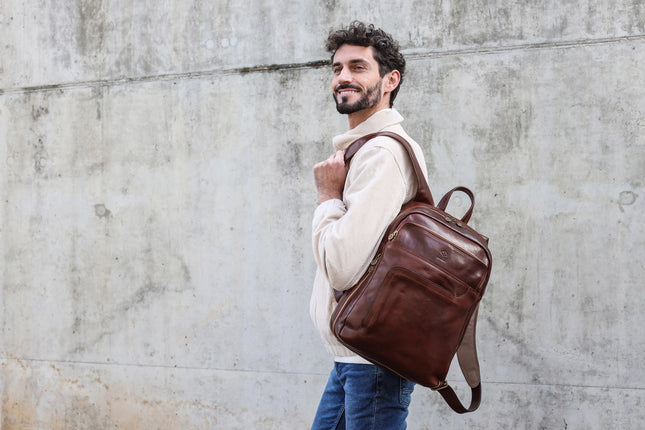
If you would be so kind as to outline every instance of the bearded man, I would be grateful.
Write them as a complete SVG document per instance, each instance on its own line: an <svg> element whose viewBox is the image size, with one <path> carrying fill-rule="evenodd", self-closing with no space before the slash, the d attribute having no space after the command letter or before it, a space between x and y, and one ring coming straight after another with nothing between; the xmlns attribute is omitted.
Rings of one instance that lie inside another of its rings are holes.
<svg viewBox="0 0 645 430"><path fill-rule="evenodd" d="M421 147L406 134L401 125L403 117L392 107L405 72L405 60L396 41L382 30L354 21L348 27L329 33L326 46L331 55L332 77L332 92L338 112L348 116L349 130L333 138L334 155L314 166L314 175L318 196L318 205L314 213L312 225L313 247L317 268L310 305L311 317L321 336L327 350L334 358L334 365L314 419L312 430L366 430L400 430L406 428L406 420L414 384L385 369L362 358L343 346L335 337L330 328L330 318L336 306L334 291L346 291L356 284L374 257L378 246L388 226L400 211L401 207L416 195L417 182L408 154L399 142L389 137L379 136L369 141L354 155L349 166L344 164L344 152L352 142L365 135L381 131L395 132L409 141L426 177L425 163Z"/></svg>

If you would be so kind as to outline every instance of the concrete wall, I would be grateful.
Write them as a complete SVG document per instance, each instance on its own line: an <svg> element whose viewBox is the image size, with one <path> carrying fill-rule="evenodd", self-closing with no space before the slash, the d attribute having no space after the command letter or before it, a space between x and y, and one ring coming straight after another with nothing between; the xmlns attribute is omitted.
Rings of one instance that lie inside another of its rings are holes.
<svg viewBox="0 0 645 430"><path fill-rule="evenodd" d="M424 145L434 193L439 196L457 183L473 188L478 200L471 224L490 237L495 269L481 307L478 337L483 380L483 404L477 413L458 417L434 393L422 388L415 392L408 428L537 429L639 429L645 421L644 307L645 207L645 6L641 0L555 1L366 1L232 2L3 0L0 4L0 283L1 429L304 429L310 424L331 363L309 321L307 310L314 265L310 249L310 217L316 203L311 166L331 152L330 137L345 130L348 123L332 107L323 41L329 29L358 18L384 27L400 40L409 61L409 74L397 102L409 133ZM465 385L457 371L450 378L467 401Z"/></svg>

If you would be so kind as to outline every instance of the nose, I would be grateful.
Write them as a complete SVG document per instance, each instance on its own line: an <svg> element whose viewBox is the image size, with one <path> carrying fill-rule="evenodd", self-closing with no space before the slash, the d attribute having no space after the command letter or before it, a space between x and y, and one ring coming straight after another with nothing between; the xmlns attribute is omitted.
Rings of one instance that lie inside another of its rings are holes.
<svg viewBox="0 0 645 430"><path fill-rule="evenodd" d="M352 80L352 76L351 72L348 68L344 67L343 67L337 76L337 81L339 84L343 84L350 83Z"/></svg>

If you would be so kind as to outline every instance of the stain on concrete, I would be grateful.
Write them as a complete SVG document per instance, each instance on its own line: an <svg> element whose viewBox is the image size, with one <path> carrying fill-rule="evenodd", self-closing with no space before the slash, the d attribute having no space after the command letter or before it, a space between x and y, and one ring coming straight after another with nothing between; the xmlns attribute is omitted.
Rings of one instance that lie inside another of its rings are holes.
<svg viewBox="0 0 645 430"><path fill-rule="evenodd" d="M518 70L508 69L502 73L497 72L488 74L485 78L489 97L494 107L494 116L491 126L487 131L486 136L482 136L487 142L486 150L494 154L506 154L518 148L522 140L526 135L530 127L532 115L532 106L521 103L521 77Z"/></svg>
<svg viewBox="0 0 645 430"><path fill-rule="evenodd" d="M103 329L106 327L111 327L113 322L124 317L133 309L147 306L156 298L162 297L168 289L167 286L153 284L152 282L148 282L119 304L116 305L112 312L108 313L97 323L90 323L84 314L76 318L73 327L74 333L82 333L82 335L77 335L77 343L70 352L73 354L79 354L87 350L98 343L104 338L112 334L113 329ZM86 327L93 332L93 335L84 332Z"/></svg>
<svg viewBox="0 0 645 430"><path fill-rule="evenodd" d="M99 406L92 401L89 395L72 395L71 398L67 400L69 403L65 409L63 418L64 428L71 429L94 428L108 428L112 423L109 417L102 413ZM82 394L85 390L79 390Z"/></svg>
<svg viewBox="0 0 645 430"><path fill-rule="evenodd" d="M43 116L49 113L49 109L45 106L34 106L36 105L32 106L31 115L33 120L36 121L40 119Z"/></svg>
<svg viewBox="0 0 645 430"><path fill-rule="evenodd" d="M175 260L171 260L181 272L184 282L177 286L158 283L148 277L143 286L134 291L108 311L97 321L90 321L85 311L77 310L77 314L72 328L75 335L75 345L70 349L70 354L80 354L95 346L105 338L112 335L118 328L119 321L124 320L127 315L136 310L149 307L157 300L163 300L165 295L172 292L179 293L191 288L191 272L186 262L179 256L175 256ZM171 261L165 262L156 262L150 261L151 266L157 267L169 265ZM98 204L99 212L103 211L102 204ZM114 260L118 261L118 257Z"/></svg>
<svg viewBox="0 0 645 430"><path fill-rule="evenodd" d="M624 211L624 206L629 206L633 205L636 201L638 197L639 196L635 193L631 191L622 191L619 195L618 202L619 208L623 213Z"/></svg>
<svg viewBox="0 0 645 430"><path fill-rule="evenodd" d="M43 136L39 136L37 140L33 145L34 150L33 159L33 163L34 169L37 174L43 174L47 163L47 152L45 146L45 141Z"/></svg>
<svg viewBox="0 0 645 430"><path fill-rule="evenodd" d="M339 4L338 0L326 0L323 2L325 7L327 8L327 11L331 13L338 10L337 9L339 8L338 2Z"/></svg>
<svg viewBox="0 0 645 430"><path fill-rule="evenodd" d="M303 167L302 154L302 148L303 144L288 139L283 145L280 151L276 152L278 158L277 162L281 172L285 176L296 179L300 179L300 173L299 169Z"/></svg>
<svg viewBox="0 0 645 430"><path fill-rule="evenodd" d="M78 2L78 26L76 34L76 41L80 52L84 55L96 55L103 50L106 28L105 13L102 0L83 0Z"/></svg>
<svg viewBox="0 0 645 430"><path fill-rule="evenodd" d="M102 218L108 218L111 216L111 212L109 209L108 210L104 204L95 204L94 207L95 213L97 217Z"/></svg>
<svg viewBox="0 0 645 430"><path fill-rule="evenodd" d="M629 18L630 19L629 26L633 32L637 33L641 33L645 32L645 8L643 4L642 0L635 0L632 4L630 9Z"/></svg>
<svg viewBox="0 0 645 430"><path fill-rule="evenodd" d="M105 85L98 85L92 88L92 96L95 101L96 107L96 119L101 121L102 116L102 112L103 96Z"/></svg>
<svg viewBox="0 0 645 430"><path fill-rule="evenodd" d="M296 85L297 79L296 72L293 70L286 70L279 73L279 84L282 89L287 90L294 90Z"/></svg>

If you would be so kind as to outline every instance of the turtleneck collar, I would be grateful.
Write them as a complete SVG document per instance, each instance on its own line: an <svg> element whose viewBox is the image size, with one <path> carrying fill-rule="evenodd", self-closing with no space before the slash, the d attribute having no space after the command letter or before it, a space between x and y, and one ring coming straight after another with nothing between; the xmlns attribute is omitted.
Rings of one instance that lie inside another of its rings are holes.
<svg viewBox="0 0 645 430"><path fill-rule="evenodd" d="M389 108L378 111L357 126L344 133L333 138L333 145L336 150L344 150L353 142L357 139L365 135L383 130L383 129L400 124L403 120L403 117L393 108Z"/></svg>

